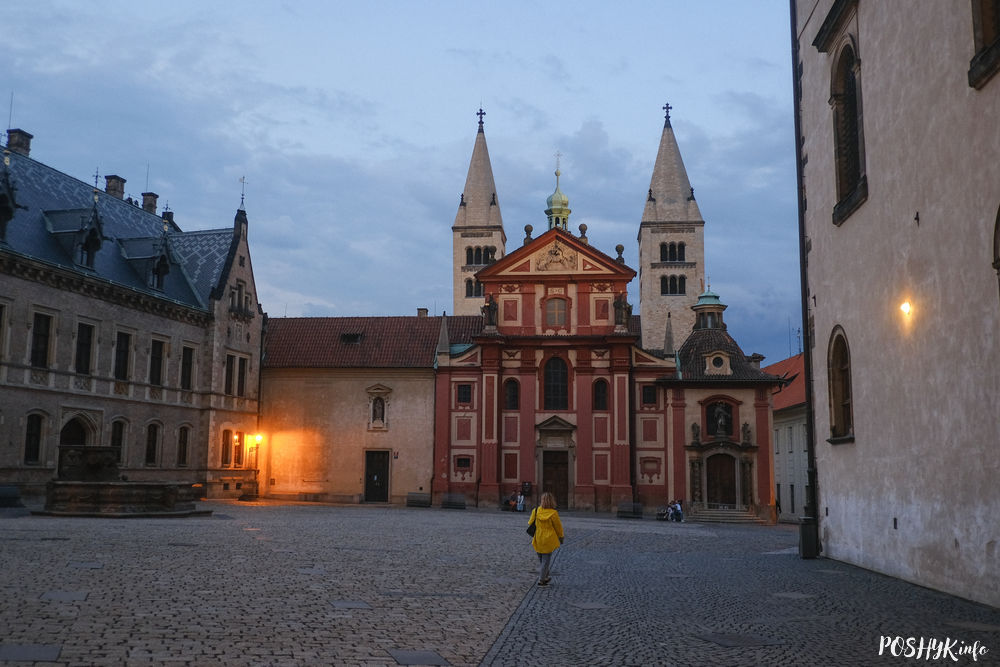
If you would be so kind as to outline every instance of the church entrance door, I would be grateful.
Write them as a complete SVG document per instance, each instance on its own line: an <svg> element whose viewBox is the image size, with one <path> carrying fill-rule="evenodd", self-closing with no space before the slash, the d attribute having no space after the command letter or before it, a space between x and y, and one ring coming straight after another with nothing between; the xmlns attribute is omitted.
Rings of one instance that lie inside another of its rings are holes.
<svg viewBox="0 0 1000 667"><path fill-rule="evenodd" d="M389 460L389 451L365 451L365 479L364 502L388 502Z"/></svg>
<svg viewBox="0 0 1000 667"><path fill-rule="evenodd" d="M736 459L726 454L714 454L706 459L706 479L707 501L710 507L717 507L736 508Z"/></svg>
<svg viewBox="0 0 1000 667"><path fill-rule="evenodd" d="M569 460L567 451L551 451L543 451L542 492L552 492L559 508L568 508L569 475Z"/></svg>

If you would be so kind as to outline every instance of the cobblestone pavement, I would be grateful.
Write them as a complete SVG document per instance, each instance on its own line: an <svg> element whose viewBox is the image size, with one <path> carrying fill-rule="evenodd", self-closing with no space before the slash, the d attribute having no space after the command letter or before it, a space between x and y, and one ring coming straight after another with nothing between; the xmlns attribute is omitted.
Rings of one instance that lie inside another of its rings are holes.
<svg viewBox="0 0 1000 667"><path fill-rule="evenodd" d="M0 515L0 664L7 665L707 665L855 665L970 664L1000 665L1000 611L831 561L798 559L795 527L721 526L613 519L605 515L563 514L568 539L554 560L552 586L535 587L536 560L524 531L528 516L496 511L208 502L198 505L215 513L208 517L181 519L93 519ZM881 636L955 641L950 654L916 660L878 654ZM973 657L959 653L978 642L990 652Z"/></svg>

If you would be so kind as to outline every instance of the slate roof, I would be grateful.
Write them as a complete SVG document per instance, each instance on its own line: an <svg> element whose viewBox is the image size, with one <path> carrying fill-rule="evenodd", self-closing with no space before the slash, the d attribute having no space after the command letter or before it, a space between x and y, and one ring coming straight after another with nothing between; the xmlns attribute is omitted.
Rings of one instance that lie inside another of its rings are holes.
<svg viewBox="0 0 1000 667"><path fill-rule="evenodd" d="M714 384L737 383L775 383L780 381L778 377L764 372L752 364L736 342L723 327L712 329L694 329L678 351L681 374L677 381L687 383L710 383ZM711 352L722 352L728 355L732 372L730 375L705 374L705 366L704 357Z"/></svg>
<svg viewBox="0 0 1000 667"><path fill-rule="evenodd" d="M205 231L183 232L177 225L124 200L119 199L24 155L10 151L9 176L19 207L8 224L5 242L0 243L0 252L10 252L126 288L176 302L203 311L209 308L210 294L223 273L234 234L233 228ZM93 269L76 263L77 232L92 216L96 206L104 239L95 257ZM165 233L171 265L161 290L148 286L146 273L151 257L158 256Z"/></svg>
<svg viewBox="0 0 1000 667"><path fill-rule="evenodd" d="M270 318L267 325L264 368L434 368L441 326L442 316L373 316L369 317L334 317ZM451 345L471 343L473 337L482 330L483 317L477 316L445 316Z"/></svg>
<svg viewBox="0 0 1000 667"><path fill-rule="evenodd" d="M805 405L806 399L806 392L804 372L804 358L802 353L765 367L764 371L773 375L787 378L788 383L773 393L773 407L774 411Z"/></svg>

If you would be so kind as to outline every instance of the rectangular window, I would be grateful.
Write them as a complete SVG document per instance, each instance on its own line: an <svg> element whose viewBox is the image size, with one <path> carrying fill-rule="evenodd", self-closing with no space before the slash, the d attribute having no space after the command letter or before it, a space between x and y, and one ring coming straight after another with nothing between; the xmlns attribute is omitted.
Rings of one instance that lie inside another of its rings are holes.
<svg viewBox="0 0 1000 667"><path fill-rule="evenodd" d="M794 448L793 426L787 426L787 436L788 444L787 442L788 453L792 453Z"/></svg>
<svg viewBox="0 0 1000 667"><path fill-rule="evenodd" d="M795 511L795 488L794 484L789 486L790 494L790 510L793 514Z"/></svg>
<svg viewBox="0 0 1000 667"><path fill-rule="evenodd" d="M224 393L227 395L233 395L234 380L235 360L236 359L234 355L226 355L225 378L225 382Z"/></svg>
<svg viewBox="0 0 1000 667"><path fill-rule="evenodd" d="M75 368L75 372L82 375L89 375L91 371L94 326L84 323L78 323L76 346Z"/></svg>
<svg viewBox="0 0 1000 667"><path fill-rule="evenodd" d="M230 466L232 462L232 454L233 436L232 431L227 429L223 431L222 441L221 462L223 466Z"/></svg>
<svg viewBox="0 0 1000 667"><path fill-rule="evenodd" d="M155 386L162 386L165 341L155 339L151 341L150 355L149 384Z"/></svg>
<svg viewBox="0 0 1000 667"><path fill-rule="evenodd" d="M42 427L42 415L32 414L27 417L25 436L24 461L27 464L34 464L39 462L40 458Z"/></svg>
<svg viewBox="0 0 1000 667"><path fill-rule="evenodd" d="M52 318L48 315L40 313L35 313L33 318L32 337L31 355L30 362L33 367L40 368L48 368L49 364L49 355L51 324Z"/></svg>
<svg viewBox="0 0 1000 667"><path fill-rule="evenodd" d="M130 369L130 362L131 334L119 331L116 337L114 376L116 380L125 381L129 379Z"/></svg>
<svg viewBox="0 0 1000 667"><path fill-rule="evenodd" d="M150 466L156 465L157 461L157 449L159 433L159 428L157 424L150 424L147 428L147 434L145 456L145 465Z"/></svg>
<svg viewBox="0 0 1000 667"><path fill-rule="evenodd" d="M655 385L644 385L642 388L642 404L646 406L655 406L657 401L657 394Z"/></svg>
<svg viewBox="0 0 1000 667"><path fill-rule="evenodd" d="M457 403L461 405L470 405L472 402L472 384L457 384L456 397Z"/></svg>
<svg viewBox="0 0 1000 667"><path fill-rule="evenodd" d="M178 432L177 455L177 466L186 466L188 462L188 442L190 429L187 427L181 427Z"/></svg>
<svg viewBox="0 0 1000 667"><path fill-rule="evenodd" d="M774 441L774 454L780 454L779 448L780 449L779 443L780 437L780 429L774 429L773 433Z"/></svg>
<svg viewBox="0 0 1000 667"><path fill-rule="evenodd" d="M547 326L565 326L566 322L566 300L558 298L554 298L547 301L545 307L545 320Z"/></svg>
<svg viewBox="0 0 1000 667"><path fill-rule="evenodd" d="M186 346L182 348L181 371L181 390L191 390L193 386L192 381L194 349Z"/></svg>
<svg viewBox="0 0 1000 667"><path fill-rule="evenodd" d="M237 432L234 437L233 456L233 467L242 467L243 463L244 441L244 432Z"/></svg>
<svg viewBox="0 0 1000 667"><path fill-rule="evenodd" d="M246 383L248 359L241 357L238 360L237 387L237 396L243 397L246 393Z"/></svg>
<svg viewBox="0 0 1000 667"><path fill-rule="evenodd" d="M119 420L112 422L111 441L111 446L117 448L117 461L122 464L123 460L123 450L125 430L125 422Z"/></svg>

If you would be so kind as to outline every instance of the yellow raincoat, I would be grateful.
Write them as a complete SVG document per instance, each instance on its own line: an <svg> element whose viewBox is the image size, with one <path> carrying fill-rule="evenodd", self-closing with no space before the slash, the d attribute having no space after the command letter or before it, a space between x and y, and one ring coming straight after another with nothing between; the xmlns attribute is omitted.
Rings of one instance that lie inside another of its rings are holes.
<svg viewBox="0 0 1000 667"><path fill-rule="evenodd" d="M557 510L538 507L530 515L529 523L536 522L536 532L532 539L532 546L537 553L550 553L558 549L564 536L563 529Z"/></svg>

